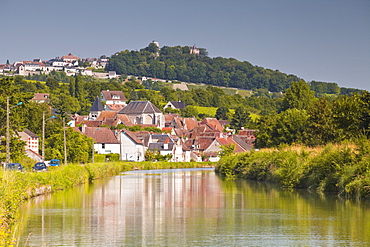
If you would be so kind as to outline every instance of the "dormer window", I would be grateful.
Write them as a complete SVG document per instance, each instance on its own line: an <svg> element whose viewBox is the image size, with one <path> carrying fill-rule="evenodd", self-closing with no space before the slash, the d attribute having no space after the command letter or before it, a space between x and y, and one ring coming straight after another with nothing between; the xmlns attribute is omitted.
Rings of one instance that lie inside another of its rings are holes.
<svg viewBox="0 0 370 247"><path fill-rule="evenodd" d="M117 95L112 95L112 99L119 99L121 98Z"/></svg>

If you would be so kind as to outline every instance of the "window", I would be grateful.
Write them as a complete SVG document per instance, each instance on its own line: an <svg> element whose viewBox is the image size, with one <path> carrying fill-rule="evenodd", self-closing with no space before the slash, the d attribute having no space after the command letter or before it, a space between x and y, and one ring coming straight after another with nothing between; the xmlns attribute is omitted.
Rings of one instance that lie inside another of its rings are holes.
<svg viewBox="0 0 370 247"><path fill-rule="evenodd" d="M105 143L102 143L102 149L105 149Z"/></svg>

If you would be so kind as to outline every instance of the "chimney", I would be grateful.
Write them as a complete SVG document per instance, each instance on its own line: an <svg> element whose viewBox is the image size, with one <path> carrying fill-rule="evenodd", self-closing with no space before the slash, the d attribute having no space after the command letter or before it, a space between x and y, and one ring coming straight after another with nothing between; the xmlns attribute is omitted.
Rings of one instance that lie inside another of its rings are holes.
<svg viewBox="0 0 370 247"><path fill-rule="evenodd" d="M84 133L85 133L86 129L86 127L87 127L85 123L82 123L81 132Z"/></svg>

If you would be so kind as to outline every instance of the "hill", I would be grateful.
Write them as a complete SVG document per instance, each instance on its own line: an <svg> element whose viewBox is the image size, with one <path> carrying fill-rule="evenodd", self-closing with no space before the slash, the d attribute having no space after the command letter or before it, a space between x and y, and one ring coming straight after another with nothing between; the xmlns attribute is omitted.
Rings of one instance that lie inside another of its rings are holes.
<svg viewBox="0 0 370 247"><path fill-rule="evenodd" d="M200 84L205 84L217 86L251 90L262 89L267 89L271 92L283 92L290 87L291 82L303 79L291 74L288 75L277 70L266 69L258 66L254 66L250 63L246 61L241 62L233 58L224 58L220 57L210 58L206 50L207 49L187 46L182 47L180 46L171 47L165 46L160 48L154 43L150 43L148 47L144 48L139 51L131 51L125 50L112 55L107 70L113 70L122 75L129 75L146 76L171 80L175 80ZM359 90L353 89L340 88L336 83L315 82L314 81L308 83L318 96L325 94L349 94Z"/></svg>

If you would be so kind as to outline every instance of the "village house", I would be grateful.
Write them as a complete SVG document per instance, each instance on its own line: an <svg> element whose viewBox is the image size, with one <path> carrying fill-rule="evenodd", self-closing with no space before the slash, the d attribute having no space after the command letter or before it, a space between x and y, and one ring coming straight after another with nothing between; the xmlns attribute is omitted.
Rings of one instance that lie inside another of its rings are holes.
<svg viewBox="0 0 370 247"><path fill-rule="evenodd" d="M127 100L123 92L121 91L111 91L107 90L101 92L101 100L105 102L105 106L104 110L109 111L119 111L123 109L126 105L126 100Z"/></svg>
<svg viewBox="0 0 370 247"><path fill-rule="evenodd" d="M43 158L39 153L39 136L38 136L29 130L27 129L26 128L23 132L19 132L20 140L26 142L25 151L26 149L26 155L32 159L36 161L41 161L44 159Z"/></svg>
<svg viewBox="0 0 370 247"><path fill-rule="evenodd" d="M86 124L82 124L82 127L74 127L74 130L79 132L89 137L94 139L94 149L96 153L101 154L109 154L113 153L120 154L120 143L117 139L113 132L107 127L87 127Z"/></svg>
<svg viewBox="0 0 370 247"><path fill-rule="evenodd" d="M185 148L184 150L181 138L176 137L178 136L173 137L168 134L149 134L151 138L147 138L146 144L147 146L147 150L154 151L152 152L157 152L161 155L171 155L171 159L168 161L175 162L189 162L190 160L190 150Z"/></svg>
<svg viewBox="0 0 370 247"><path fill-rule="evenodd" d="M181 110L185 108L186 106L187 105L183 102L179 101L170 101L163 107L164 109L169 108Z"/></svg>
<svg viewBox="0 0 370 247"><path fill-rule="evenodd" d="M37 103L49 103L50 99L50 94L48 93L35 93L33 98L31 100L36 102Z"/></svg>
<svg viewBox="0 0 370 247"><path fill-rule="evenodd" d="M119 140L120 144L120 160L137 161L144 161L145 159L144 154L145 156L145 149L143 143L143 141L138 138L133 132L127 130L117 131L117 139Z"/></svg>
<svg viewBox="0 0 370 247"><path fill-rule="evenodd" d="M22 132L17 133L19 134L21 140L26 142L26 150L30 150L36 153L40 152L39 151L39 136L38 136L29 130L27 129L26 129Z"/></svg>

